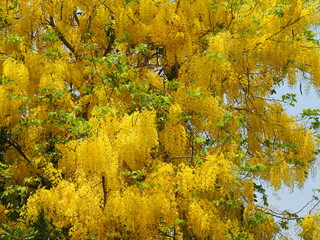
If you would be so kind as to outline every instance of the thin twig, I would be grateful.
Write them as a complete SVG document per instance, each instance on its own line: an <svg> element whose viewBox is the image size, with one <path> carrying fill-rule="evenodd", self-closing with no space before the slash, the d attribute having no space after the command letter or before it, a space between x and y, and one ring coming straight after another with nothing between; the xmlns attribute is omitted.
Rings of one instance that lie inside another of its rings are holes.
<svg viewBox="0 0 320 240"><path fill-rule="evenodd" d="M320 202L320 200L310 209L309 214L311 214L311 213Z"/></svg>
<svg viewBox="0 0 320 240"><path fill-rule="evenodd" d="M272 216L278 218L285 220L301 220L304 218L302 217L291 217L281 216L281 215L276 213L269 209L268 209L269 211L264 210L262 207L258 206L259 210L262 211L262 212Z"/></svg>

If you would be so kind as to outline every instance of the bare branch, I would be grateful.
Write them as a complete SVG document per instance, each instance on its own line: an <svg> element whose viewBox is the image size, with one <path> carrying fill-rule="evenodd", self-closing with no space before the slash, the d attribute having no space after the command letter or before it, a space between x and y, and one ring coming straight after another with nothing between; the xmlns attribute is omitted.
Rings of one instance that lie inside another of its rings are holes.
<svg viewBox="0 0 320 240"><path fill-rule="evenodd" d="M268 210L264 210L264 208L259 206L258 207L261 212L262 212L277 218L285 220L301 220L304 218L302 217L294 217L287 215L283 215L276 213L269 209Z"/></svg>
<svg viewBox="0 0 320 240"><path fill-rule="evenodd" d="M315 209L318 204L319 206L320 201L320 200L310 209L309 214L311 214L311 212Z"/></svg>

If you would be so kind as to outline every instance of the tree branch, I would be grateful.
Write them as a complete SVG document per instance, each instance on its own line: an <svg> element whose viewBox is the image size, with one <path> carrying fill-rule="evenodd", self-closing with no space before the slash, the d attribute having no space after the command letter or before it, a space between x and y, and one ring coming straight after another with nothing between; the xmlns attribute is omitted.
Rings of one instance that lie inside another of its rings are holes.
<svg viewBox="0 0 320 240"><path fill-rule="evenodd" d="M50 14L50 20L48 21L50 26L58 33L59 38L62 42L75 56L77 59L77 54L76 54L74 46L73 46L68 42L64 36L59 30L55 24L54 21L53 17Z"/></svg>
<svg viewBox="0 0 320 240"><path fill-rule="evenodd" d="M298 217L287 215L283 215L283 216L279 214L274 212L270 209L268 209L269 211L264 210L264 208L259 206L258 207L261 212L262 212L277 218L285 220L302 220L305 218L301 217L296 216Z"/></svg>
<svg viewBox="0 0 320 240"><path fill-rule="evenodd" d="M318 204L319 206L320 200L318 201L317 202L310 210L309 213L310 215L314 209L315 209Z"/></svg>
<svg viewBox="0 0 320 240"><path fill-rule="evenodd" d="M109 29L108 32L110 31L110 38L108 44L108 45L105 50L103 54L103 56L105 56L109 53L111 52L113 43L114 43L115 39L115 34L111 31L113 30Z"/></svg>
<svg viewBox="0 0 320 240"><path fill-rule="evenodd" d="M103 208L105 208L107 200L107 195L110 190L108 192L106 189L106 185L107 185L105 176L102 175L102 182L103 198Z"/></svg>
<svg viewBox="0 0 320 240"><path fill-rule="evenodd" d="M31 161L25 154L22 150L21 146L14 140L10 138L8 138L7 141L8 144L16 149L23 158L29 163L31 163Z"/></svg>

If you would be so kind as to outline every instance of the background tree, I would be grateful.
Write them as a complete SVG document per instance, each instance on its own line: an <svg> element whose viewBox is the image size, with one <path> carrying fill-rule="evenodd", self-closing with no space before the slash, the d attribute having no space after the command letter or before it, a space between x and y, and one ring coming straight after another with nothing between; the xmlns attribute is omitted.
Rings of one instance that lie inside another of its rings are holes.
<svg viewBox="0 0 320 240"><path fill-rule="evenodd" d="M0 89L0 119L1 221L5 222L2 237L12 236L41 239L222 239L272 239L291 220L297 220L303 228L301 237L314 239L319 234L317 213L302 218L286 212L278 213L269 208L261 181L265 182L273 188L303 186L316 156L317 143L312 131L285 112L283 104L294 104L294 95L284 95L281 100L274 99L275 88L283 83L294 85L298 76L302 76L306 83L318 88L320 84L319 65L319 43L311 29L319 19L319 1L283 0L279 1L235 0L226 1L204 0L169 0L31 1L1 0ZM301 116L315 123L310 127L317 128L318 111L310 111ZM260 205L257 193L261 193L263 201Z"/></svg>

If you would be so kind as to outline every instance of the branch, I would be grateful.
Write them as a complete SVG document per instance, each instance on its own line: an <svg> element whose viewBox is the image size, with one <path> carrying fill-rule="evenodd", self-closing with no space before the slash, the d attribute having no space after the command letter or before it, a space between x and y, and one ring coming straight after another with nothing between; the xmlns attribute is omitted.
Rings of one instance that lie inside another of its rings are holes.
<svg viewBox="0 0 320 240"><path fill-rule="evenodd" d="M244 111L252 113L252 110L245 108L230 106L229 105L230 108L238 111Z"/></svg>
<svg viewBox="0 0 320 240"><path fill-rule="evenodd" d="M303 16L301 18L300 14L300 12L298 18L293 21L290 21L293 19L290 19L286 25L282 27L281 28L280 30L275 33L274 33L265 40L269 40L280 33L288 27L289 27L294 24L298 22Z"/></svg>
<svg viewBox="0 0 320 240"><path fill-rule="evenodd" d="M25 154L22 150L21 146L14 140L10 138L8 138L7 141L8 144L16 149L23 158L29 163L31 163L31 161Z"/></svg>
<svg viewBox="0 0 320 240"><path fill-rule="evenodd" d="M312 212L320 202L320 200L310 209L309 214L313 213Z"/></svg>
<svg viewBox="0 0 320 240"><path fill-rule="evenodd" d="M78 16L77 18L77 13L75 10L73 16L75 21L76 21L78 27L80 24L80 22Z"/></svg>
<svg viewBox="0 0 320 240"><path fill-rule="evenodd" d="M105 176L102 175L102 182L103 198L103 208L105 208L107 200L107 195L111 190L111 189L107 191L106 189L106 185L107 185Z"/></svg>
<svg viewBox="0 0 320 240"><path fill-rule="evenodd" d="M111 34L110 32L110 39L108 43L108 45L103 54L103 56L105 56L109 53L111 52L113 43L114 43L115 39L115 34L111 32L113 31L111 30L110 29Z"/></svg>
<svg viewBox="0 0 320 240"><path fill-rule="evenodd" d="M50 14L50 20L48 21L50 26L58 33L59 38L63 43L75 56L77 59L77 54L76 54L74 46L73 46L68 42L64 36L59 30L55 24L54 21L53 17Z"/></svg>
<svg viewBox="0 0 320 240"><path fill-rule="evenodd" d="M127 13L127 17L134 23L132 24L136 24L133 18L128 14Z"/></svg>
<svg viewBox="0 0 320 240"><path fill-rule="evenodd" d="M105 178L106 177L102 176L102 182L103 196L103 207L105 207L106 203L106 187L105 184L106 186L105 182Z"/></svg>
<svg viewBox="0 0 320 240"><path fill-rule="evenodd" d="M105 2L103 2L100 0L99 2L107 9L111 12L110 13L114 14L114 13L109 6L107 6Z"/></svg>
<svg viewBox="0 0 320 240"><path fill-rule="evenodd" d="M176 5L175 13L177 14L178 10L178 9L180 5L181 0L178 0L178 1Z"/></svg>
<svg viewBox="0 0 320 240"><path fill-rule="evenodd" d="M285 220L302 220L305 218L301 217L296 217L284 216L286 215L282 216L279 214L274 212L270 209L268 209L269 211L264 210L263 207L257 206L261 212L265 213L274 217Z"/></svg>

